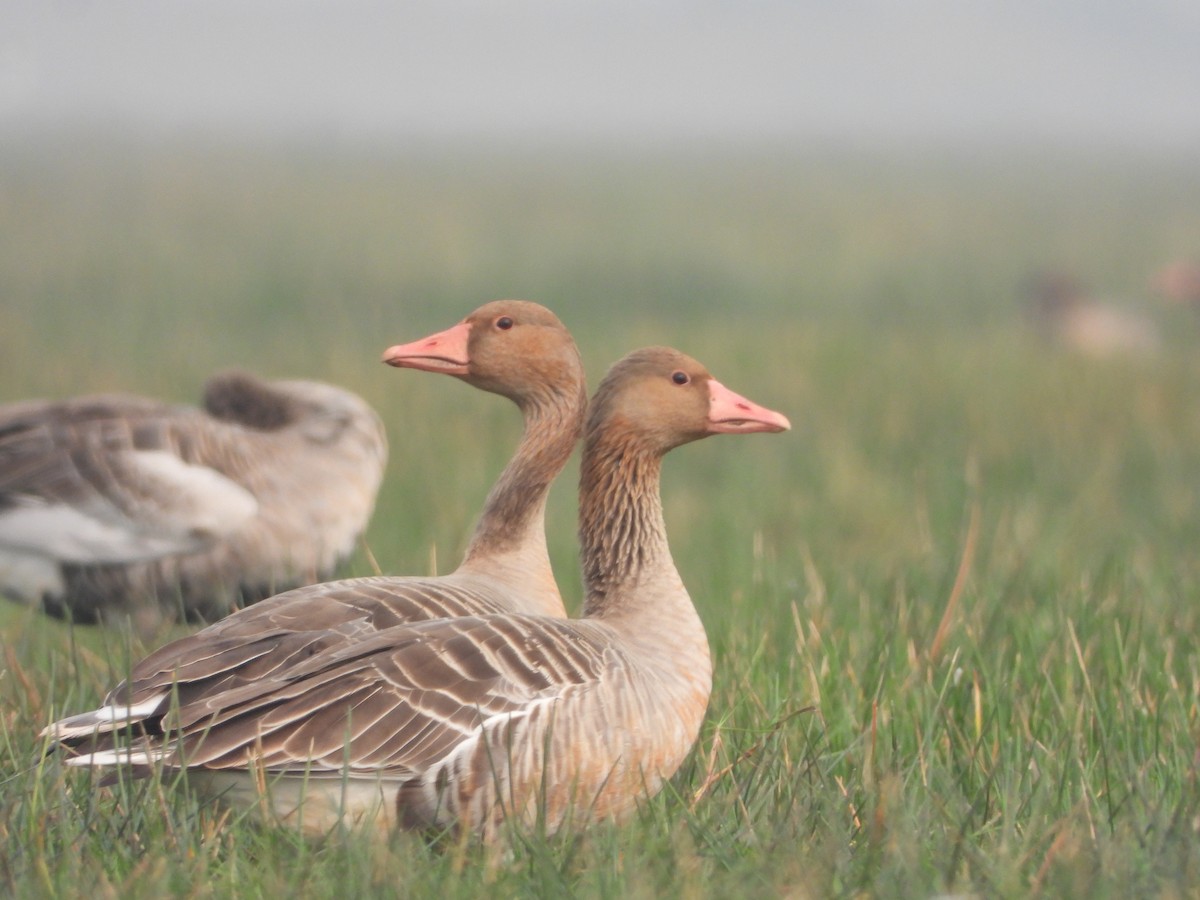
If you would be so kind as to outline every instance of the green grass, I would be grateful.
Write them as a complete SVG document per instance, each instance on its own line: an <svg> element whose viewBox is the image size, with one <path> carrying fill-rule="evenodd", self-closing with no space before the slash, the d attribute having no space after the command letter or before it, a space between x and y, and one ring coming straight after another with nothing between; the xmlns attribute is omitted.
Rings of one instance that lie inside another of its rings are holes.
<svg viewBox="0 0 1200 900"><path fill-rule="evenodd" d="M516 442L520 422L510 405L447 380L379 366L382 348L445 326L488 298L514 294L550 304L576 333L594 383L617 355L646 343L670 343L701 358L725 384L792 417L790 434L707 441L676 451L665 463L664 500L676 561L707 626L715 657L715 689L698 747L668 788L630 823L548 841L531 837L499 860L472 846L433 847L410 835L311 842L220 814L157 780L101 789L39 757L36 733L52 716L92 704L147 645L133 635L66 627L9 604L0 613L0 889L14 896L723 896L1185 896L1199 883L1200 583L1200 365L1192 351L1200 321L1157 305L1144 286L1155 265L1200 250L1200 177L1183 167L1070 160L909 163L764 154L675 160L279 156L177 148L64 151L8 146L0 157L0 401L123 389L191 401L206 373L223 364L335 380L362 392L387 419L393 455L368 543L385 571L405 574L452 569L487 488ZM1086 360L1045 345L1024 331L1016 287L1026 270L1058 263L1158 317L1170 333L1165 353L1151 360ZM572 468L552 497L548 538L565 593L577 603ZM370 571L364 555L347 572Z"/></svg>

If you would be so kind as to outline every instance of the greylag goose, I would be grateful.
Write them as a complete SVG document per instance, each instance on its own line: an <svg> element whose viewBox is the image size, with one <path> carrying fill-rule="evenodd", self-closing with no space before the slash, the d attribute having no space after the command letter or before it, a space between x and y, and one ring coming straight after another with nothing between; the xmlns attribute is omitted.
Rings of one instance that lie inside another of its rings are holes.
<svg viewBox="0 0 1200 900"><path fill-rule="evenodd" d="M711 689L711 664L705 631L670 555L659 494L660 460L669 449L711 434L785 431L787 418L752 403L719 384L700 364L676 350L652 348L635 352L613 366L596 393L587 422L580 486L580 541L587 595L584 618L576 620L516 613L467 616L396 626L296 661L256 682L200 694L180 692L178 704L164 715L165 691L130 694L126 706L113 706L53 723L42 733L62 744L82 744L71 765L187 768L189 783L231 804L262 810L316 834L345 821L385 823L414 828L458 827L494 840L508 819L553 830L591 820L624 817L674 773L696 739ZM137 723L131 745L102 732L113 724Z"/></svg>
<svg viewBox="0 0 1200 900"><path fill-rule="evenodd" d="M205 696L292 666L298 658L358 639L370 632L408 622L452 616L506 612L525 612L561 617L566 615L547 553L544 526L545 507L551 482L566 464L582 429L587 403L583 366L572 336L552 312L528 301L505 300L488 303L448 330L385 351L385 363L448 373L473 385L511 398L522 409L526 426L519 447L491 491L461 565L455 572L439 577L373 576L312 585L274 596L166 645L142 660L105 701L109 707L143 703L156 696L164 710L171 690L183 696Z"/></svg>
<svg viewBox="0 0 1200 900"><path fill-rule="evenodd" d="M1050 340L1069 350L1093 357L1148 356L1160 350L1162 342L1161 334L1153 321L1145 315L1093 298L1072 276L1059 272L1046 272L1033 277L1027 285L1029 317L1034 327Z"/></svg>
<svg viewBox="0 0 1200 900"><path fill-rule="evenodd" d="M386 437L378 416L362 399L346 390L312 381L268 381L235 370L215 375L206 384L202 408L172 405L129 395L103 395L56 402L32 401L0 407L0 593L81 622L132 616L148 626L163 617L216 618L238 605L329 576L352 551L371 514L386 460Z"/></svg>

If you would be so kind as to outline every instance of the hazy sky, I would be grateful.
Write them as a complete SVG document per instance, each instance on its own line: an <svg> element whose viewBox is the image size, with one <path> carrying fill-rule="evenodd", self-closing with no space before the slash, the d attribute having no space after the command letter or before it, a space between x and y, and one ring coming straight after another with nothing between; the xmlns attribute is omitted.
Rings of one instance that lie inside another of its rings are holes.
<svg viewBox="0 0 1200 900"><path fill-rule="evenodd" d="M166 133L180 129L309 135L322 139L492 138L637 140L776 137L829 138L863 142L1045 140L1200 151L1200 3L1195 0L795 0L399 0L390 3L346 0L0 0L0 134L81 121Z"/></svg>

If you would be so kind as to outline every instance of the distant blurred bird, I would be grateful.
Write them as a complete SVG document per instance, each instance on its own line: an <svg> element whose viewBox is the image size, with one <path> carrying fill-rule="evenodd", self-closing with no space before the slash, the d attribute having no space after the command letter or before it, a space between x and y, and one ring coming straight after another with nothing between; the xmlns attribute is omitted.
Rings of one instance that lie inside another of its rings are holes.
<svg viewBox="0 0 1200 900"><path fill-rule="evenodd" d="M0 407L0 593L83 623L130 616L143 629L174 617L214 619L238 606L289 588L327 578L352 551L372 512L388 453L381 419L359 396L331 385L307 381L266 381L245 372L231 371L214 375L206 384L202 408L172 405L131 395L101 395L57 402L31 401Z"/></svg>
<svg viewBox="0 0 1200 900"><path fill-rule="evenodd" d="M1162 341L1158 327L1151 319L1135 311L1121 308L1092 297L1075 278L1062 272L1046 271L1031 276L1026 282L1027 310L1033 326L1047 337L1065 348L1092 356L1152 355L1160 349Z"/></svg>
<svg viewBox="0 0 1200 900"><path fill-rule="evenodd" d="M1160 269L1152 276L1151 287L1153 291L1170 301L1182 305L1188 305L1200 311L1200 262L1188 260L1177 260Z"/></svg>

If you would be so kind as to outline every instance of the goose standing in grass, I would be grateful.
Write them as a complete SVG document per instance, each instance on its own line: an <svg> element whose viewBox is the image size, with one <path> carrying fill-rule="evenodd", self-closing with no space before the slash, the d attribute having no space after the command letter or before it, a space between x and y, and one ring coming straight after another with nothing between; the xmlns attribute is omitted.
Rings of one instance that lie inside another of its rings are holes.
<svg viewBox="0 0 1200 900"><path fill-rule="evenodd" d="M129 395L104 395L57 402L32 401L0 407L0 593L81 622L131 618L149 628L165 617L216 618L241 604L327 577L350 555L371 514L386 461L386 437L378 416L359 396L337 387L310 381L269 381L236 370L215 375L206 384L202 408L172 405Z"/></svg>
<svg viewBox="0 0 1200 900"><path fill-rule="evenodd" d="M411 828L457 827L494 840L507 819L554 832L564 826L627 816L641 798L655 795L694 745L711 690L711 663L705 631L670 555L659 493L661 458L674 447L712 434L783 431L789 427L785 417L754 404L719 384L697 361L667 347L636 351L613 366L596 393L588 418L580 485L580 541L586 597L584 618L576 620L516 613L466 616L399 626L292 661L255 682L201 692L180 690L176 707L167 709L167 690L130 691L119 704L56 722L43 732L57 743L80 746L70 765L186 768L190 785L234 805L264 810L309 832L324 832L341 822L392 823ZM130 744L111 732L114 724L136 724Z"/></svg>
<svg viewBox="0 0 1200 900"><path fill-rule="evenodd" d="M173 689L182 697L205 696L292 667L297 659L344 644L380 629L425 619L504 612L522 612L562 617L566 615L549 559L545 536L545 509L551 483L567 463L582 430L587 403L583 365L574 339L555 315L542 306L527 301L503 300L486 304L446 331L385 351L385 363L451 374L477 387L511 398L522 411L525 425L520 445L490 492L461 565L455 572L439 577L373 576L312 585L272 597L167 645L142 660L105 701L109 706L144 705L157 696L158 707L146 711L160 716Z"/></svg>

